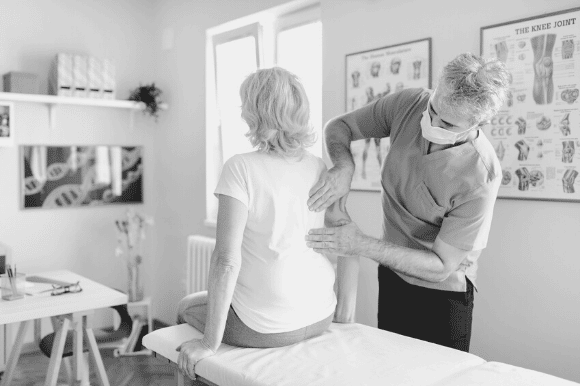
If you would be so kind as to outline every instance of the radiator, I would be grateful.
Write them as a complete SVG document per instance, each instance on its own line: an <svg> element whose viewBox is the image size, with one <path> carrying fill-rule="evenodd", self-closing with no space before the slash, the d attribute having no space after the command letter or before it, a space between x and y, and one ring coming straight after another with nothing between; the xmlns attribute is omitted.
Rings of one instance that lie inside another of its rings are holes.
<svg viewBox="0 0 580 386"><path fill-rule="evenodd" d="M186 293L189 294L196 292L207 290L207 285L210 262L211 256L215 247L215 240L216 239L198 235L193 235L188 237L188 251L186 273Z"/></svg>

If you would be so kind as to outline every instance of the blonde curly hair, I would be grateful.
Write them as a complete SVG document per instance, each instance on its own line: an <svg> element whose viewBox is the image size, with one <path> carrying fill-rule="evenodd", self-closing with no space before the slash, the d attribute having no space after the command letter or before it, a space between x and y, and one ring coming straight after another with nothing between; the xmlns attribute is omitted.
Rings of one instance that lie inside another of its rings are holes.
<svg viewBox="0 0 580 386"><path fill-rule="evenodd" d="M249 130L246 135L253 146L264 152L273 152L285 156L295 156L301 154L304 149L315 144L315 135L310 124L310 111L308 99L304 88L296 75L280 67L274 67L267 69L261 69L251 74L245 79L240 88L240 95L242 102L241 117L249 125Z"/></svg>

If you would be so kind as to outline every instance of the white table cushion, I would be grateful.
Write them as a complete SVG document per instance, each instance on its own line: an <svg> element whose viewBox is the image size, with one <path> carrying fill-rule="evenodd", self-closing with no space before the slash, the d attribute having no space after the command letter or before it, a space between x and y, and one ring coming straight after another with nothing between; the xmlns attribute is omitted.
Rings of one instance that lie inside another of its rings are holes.
<svg viewBox="0 0 580 386"><path fill-rule="evenodd" d="M459 372L486 363L483 359L470 354L359 324L333 324L323 335L297 344L281 348L261 349L238 348L222 344L216 355L201 361L196 367L197 374L221 386L235 386L346 385L411 385L415 386L430 385ZM174 362L179 358L176 349L182 342L203 337L200 332L187 324L183 324L154 331L143 338L143 345Z"/></svg>
<svg viewBox="0 0 580 386"><path fill-rule="evenodd" d="M580 384L539 372L498 362L488 362L481 365L471 368L465 370L437 383L435 386L538 386L577 386Z"/></svg>

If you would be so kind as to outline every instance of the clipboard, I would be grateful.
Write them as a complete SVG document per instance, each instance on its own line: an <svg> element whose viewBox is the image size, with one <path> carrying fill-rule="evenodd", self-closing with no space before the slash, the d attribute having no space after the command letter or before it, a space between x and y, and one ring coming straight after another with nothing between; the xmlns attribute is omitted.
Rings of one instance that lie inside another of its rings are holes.
<svg viewBox="0 0 580 386"><path fill-rule="evenodd" d="M78 283L72 283L60 281L54 279L46 278L38 276L26 276L26 281L34 283L49 284L55 285L59 287L68 287L76 285Z"/></svg>

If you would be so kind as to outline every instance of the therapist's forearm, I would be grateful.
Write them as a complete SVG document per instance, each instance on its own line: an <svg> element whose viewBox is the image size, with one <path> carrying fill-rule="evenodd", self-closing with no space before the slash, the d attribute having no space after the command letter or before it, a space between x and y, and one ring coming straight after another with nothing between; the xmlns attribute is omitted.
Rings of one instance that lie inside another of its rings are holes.
<svg viewBox="0 0 580 386"><path fill-rule="evenodd" d="M338 256L337 273L337 304L335 312L334 321L340 323L355 323L355 318L356 304L358 280L360 260L359 257L348 257Z"/></svg>
<svg viewBox="0 0 580 386"><path fill-rule="evenodd" d="M355 166L353 157L350 150L350 146L352 139L352 133L348 125L342 119L334 119L328 123L325 129L325 137L328 153L333 164L337 167L345 169L354 172Z"/></svg>
<svg viewBox="0 0 580 386"><path fill-rule="evenodd" d="M364 236L359 245L360 255L373 260L380 264L388 267L397 272L423 280L436 283L444 280L448 277L450 273L445 265L438 255L432 251L415 249L399 246L383 240L379 240L368 236Z"/></svg>
<svg viewBox="0 0 580 386"><path fill-rule="evenodd" d="M202 342L209 348L215 352L220 345L222 340L229 308L239 273L241 264L241 255L226 255L215 252L211 260L208 281L208 307L205 330Z"/></svg>

